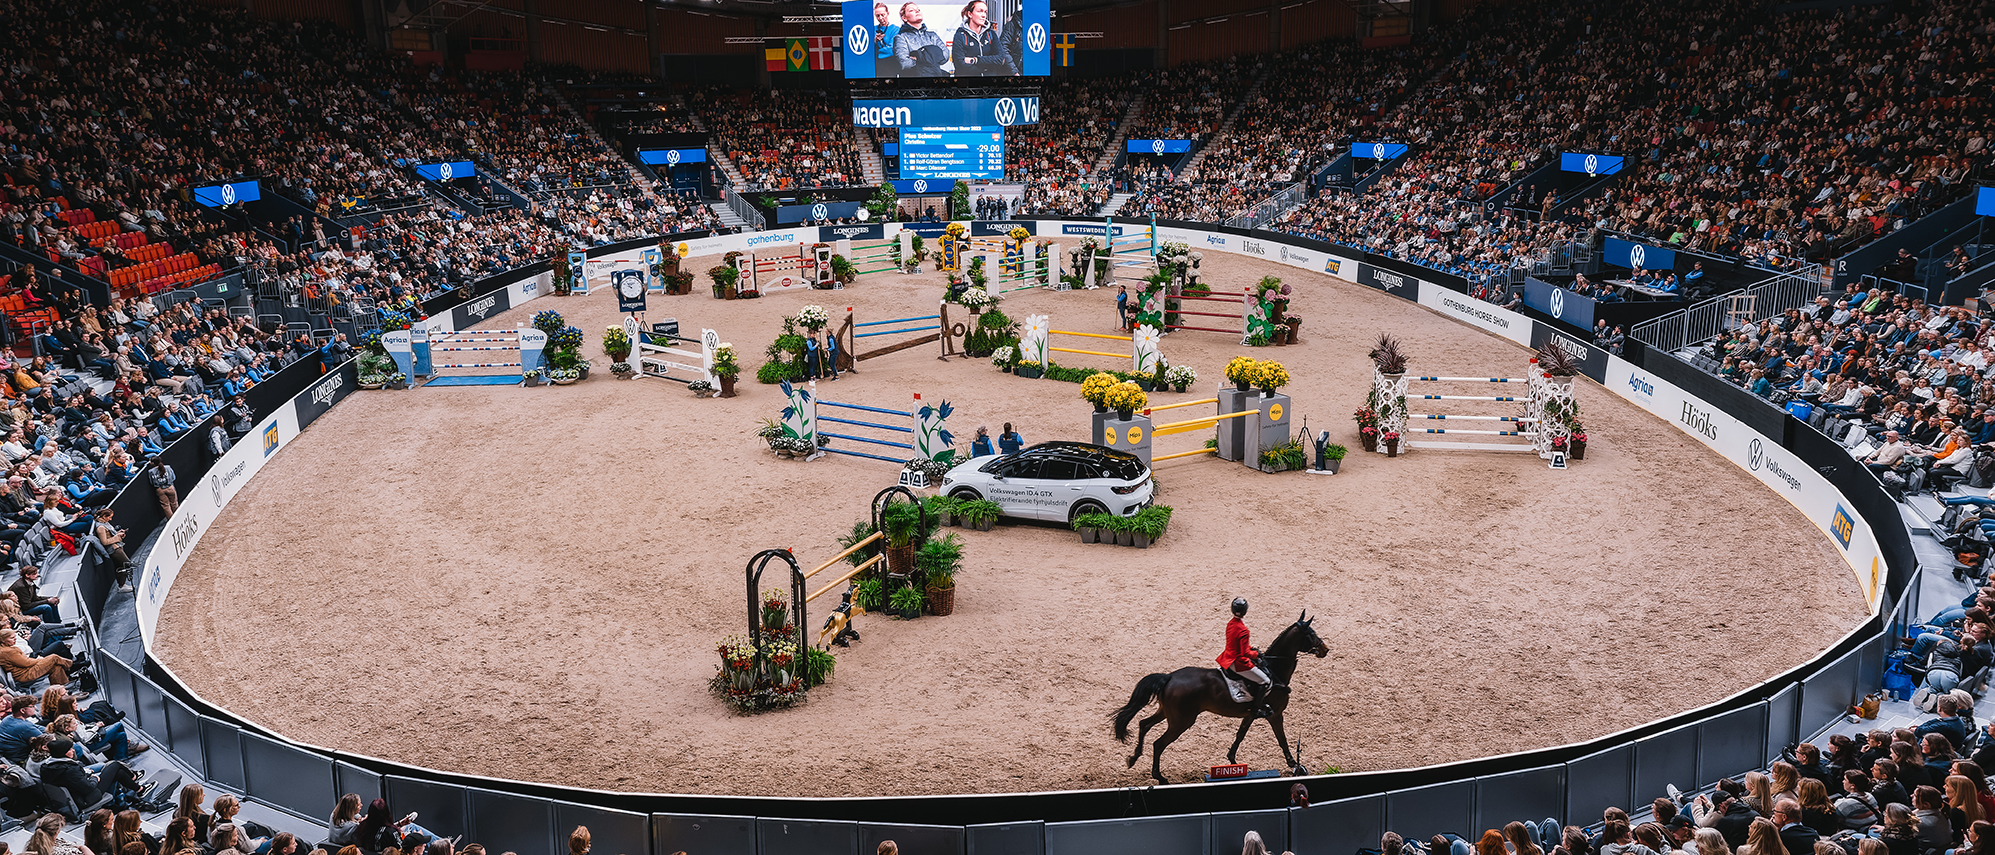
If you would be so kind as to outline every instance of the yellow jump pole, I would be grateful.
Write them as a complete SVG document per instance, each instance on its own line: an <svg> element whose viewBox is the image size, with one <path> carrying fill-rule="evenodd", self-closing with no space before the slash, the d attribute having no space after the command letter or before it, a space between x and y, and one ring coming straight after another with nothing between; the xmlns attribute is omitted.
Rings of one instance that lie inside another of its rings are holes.
<svg viewBox="0 0 1995 855"><path fill-rule="evenodd" d="M1155 406L1148 408L1143 411L1146 416L1154 411L1210 404L1216 405L1218 399L1214 398L1209 398L1172 404Z"/></svg>
<svg viewBox="0 0 1995 855"><path fill-rule="evenodd" d="M1243 417L1252 414L1258 414L1260 410L1243 410L1238 412L1219 415L1207 416L1175 422L1156 424L1152 426L1152 435L1169 428L1192 426L1208 426L1216 423L1221 420Z"/></svg>
<svg viewBox="0 0 1995 855"><path fill-rule="evenodd" d="M1216 454L1217 448L1206 448L1194 451L1181 452L1165 455L1153 456L1152 461L1157 462L1170 459L1201 455Z"/></svg>
<svg viewBox="0 0 1995 855"><path fill-rule="evenodd" d="M877 564L883 560L884 555L879 555L869 560L860 566L827 584L816 591L809 594L804 598L806 603L831 590L840 584L847 582L855 576Z"/></svg>
<svg viewBox="0 0 1995 855"><path fill-rule="evenodd" d="M1132 336L1103 334L1054 330L1048 330L1049 334L1069 335L1123 341L1133 341Z"/></svg>
<svg viewBox="0 0 1995 855"><path fill-rule="evenodd" d="M803 575L803 579L808 579L862 548L881 538L883 534L876 532Z"/></svg>
<svg viewBox="0 0 1995 855"><path fill-rule="evenodd" d="M1100 356L1123 359L1132 358L1127 354L1119 354L1087 350L1052 347L1048 347L1049 351Z"/></svg>

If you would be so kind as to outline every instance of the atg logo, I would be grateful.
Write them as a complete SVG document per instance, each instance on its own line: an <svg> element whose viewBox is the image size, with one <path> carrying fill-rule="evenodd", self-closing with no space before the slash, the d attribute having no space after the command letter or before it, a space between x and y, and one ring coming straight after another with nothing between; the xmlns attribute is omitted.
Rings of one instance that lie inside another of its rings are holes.
<svg viewBox="0 0 1995 855"><path fill-rule="evenodd" d="M1655 389L1652 383L1639 374L1630 374L1628 384L1632 393L1645 400L1653 400Z"/></svg>
<svg viewBox="0 0 1995 855"><path fill-rule="evenodd" d="M1565 289L1555 286L1550 289L1549 308L1550 314L1556 318L1561 318L1565 304Z"/></svg>
<svg viewBox="0 0 1995 855"><path fill-rule="evenodd" d="M1849 548L1853 534L1853 519L1844 507L1837 505L1830 526L1831 533L1845 550Z"/></svg>
<svg viewBox="0 0 1995 855"><path fill-rule="evenodd" d="M1643 267L1645 262L1646 254L1646 246L1638 244L1632 244L1629 250L1629 259L1630 267Z"/></svg>
<svg viewBox="0 0 1995 855"><path fill-rule="evenodd" d="M1324 266L1323 272L1333 275L1339 275L1341 272L1341 260L1334 258L1327 258Z"/></svg>
<svg viewBox="0 0 1995 855"><path fill-rule="evenodd" d="M277 422L273 422L264 429L262 436L262 447L264 456L267 457L279 447L279 430Z"/></svg>

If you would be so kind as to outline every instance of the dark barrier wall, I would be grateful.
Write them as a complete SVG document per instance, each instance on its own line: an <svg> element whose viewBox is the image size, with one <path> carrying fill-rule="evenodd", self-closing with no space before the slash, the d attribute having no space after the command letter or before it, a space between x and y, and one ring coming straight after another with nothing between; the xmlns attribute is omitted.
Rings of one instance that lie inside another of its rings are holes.
<svg viewBox="0 0 1995 855"><path fill-rule="evenodd" d="M613 794L455 775L287 743L283 751L253 737L275 736L195 698L150 659L125 690L136 699L163 689L167 723L181 706L198 716L207 772L257 787L258 775L243 766L244 756L270 758L335 775L337 784L385 779L393 790L434 800L479 826L478 805L530 804L517 799L558 801L554 817L669 814L687 818L669 827L704 835L744 822L755 852L785 851L783 816L800 828L823 828L828 839L811 841L808 851L853 852L871 822L964 826L967 851L1035 853L1086 849L1103 824L1061 829L1033 822L1158 818L1113 826L1141 835L1212 834L1212 851L1237 845L1238 814L1220 820L1212 813L1266 812L1286 804L1290 779L1073 792L832 799ZM1346 855L1354 846L1375 845L1378 829L1472 831L1510 813L1590 823L1604 803L1632 807L1664 781L1687 788L1760 766L1778 750L1821 725L1874 683L1881 670L1884 620L1873 618L1823 656L1710 707L1580 745L1405 771L1312 777L1305 779L1320 807L1290 812L1281 830L1299 855ZM1632 342L1623 357L1679 385L1793 449L1810 465L1824 469L1876 533L1892 569L1890 592L1902 591L1917 563L1897 507L1847 454L1757 399ZM1590 376L1603 359L1582 341L1534 331L1533 339L1578 351ZM545 270L544 264L480 282L481 290L494 290ZM1444 275L1387 259L1380 266L1436 283ZM298 403L301 427L337 400ZM288 784L265 798L295 800L303 790ZM1291 240L1295 247L1351 254L1342 248ZM1335 761L1320 747L1308 750L1311 762ZM203 461L188 457L190 471Z"/></svg>

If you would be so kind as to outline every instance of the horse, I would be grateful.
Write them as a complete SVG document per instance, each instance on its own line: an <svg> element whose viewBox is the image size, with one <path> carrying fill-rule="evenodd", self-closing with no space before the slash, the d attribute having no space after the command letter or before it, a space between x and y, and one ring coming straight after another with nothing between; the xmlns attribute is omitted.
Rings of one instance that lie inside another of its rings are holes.
<svg viewBox="0 0 1995 855"><path fill-rule="evenodd" d="M1128 703L1113 715L1113 735L1126 744L1129 724L1152 700L1158 701L1159 711L1141 720L1136 747L1125 764L1131 769L1143 753L1143 743L1151 727L1168 717L1169 727L1152 745L1152 776L1159 784L1168 784L1160 769L1162 751L1195 723L1200 714L1207 712L1242 720L1228 754L1228 763L1235 762L1236 754L1253 721L1252 703L1235 702L1225 684L1228 678L1215 667L1185 667L1171 673L1153 673L1141 678ZM1299 653L1307 652L1323 659L1330 651L1315 631L1305 609L1296 622L1284 629L1261 656L1273 684L1263 700L1270 710L1269 723L1290 768L1298 774L1306 774L1291 751L1284 732L1283 715L1291 696L1290 680L1297 667Z"/></svg>

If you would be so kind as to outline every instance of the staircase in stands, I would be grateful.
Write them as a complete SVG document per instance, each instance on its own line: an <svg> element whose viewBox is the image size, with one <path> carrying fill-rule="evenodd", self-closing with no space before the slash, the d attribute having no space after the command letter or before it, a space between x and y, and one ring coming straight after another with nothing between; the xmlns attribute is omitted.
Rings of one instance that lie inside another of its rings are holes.
<svg viewBox="0 0 1995 855"><path fill-rule="evenodd" d="M1177 180L1181 182L1186 180L1186 176L1195 175L1214 142L1225 138L1242 112L1255 102L1273 68L1263 68L1261 73L1214 133L1200 144L1197 150L1177 173Z"/></svg>

